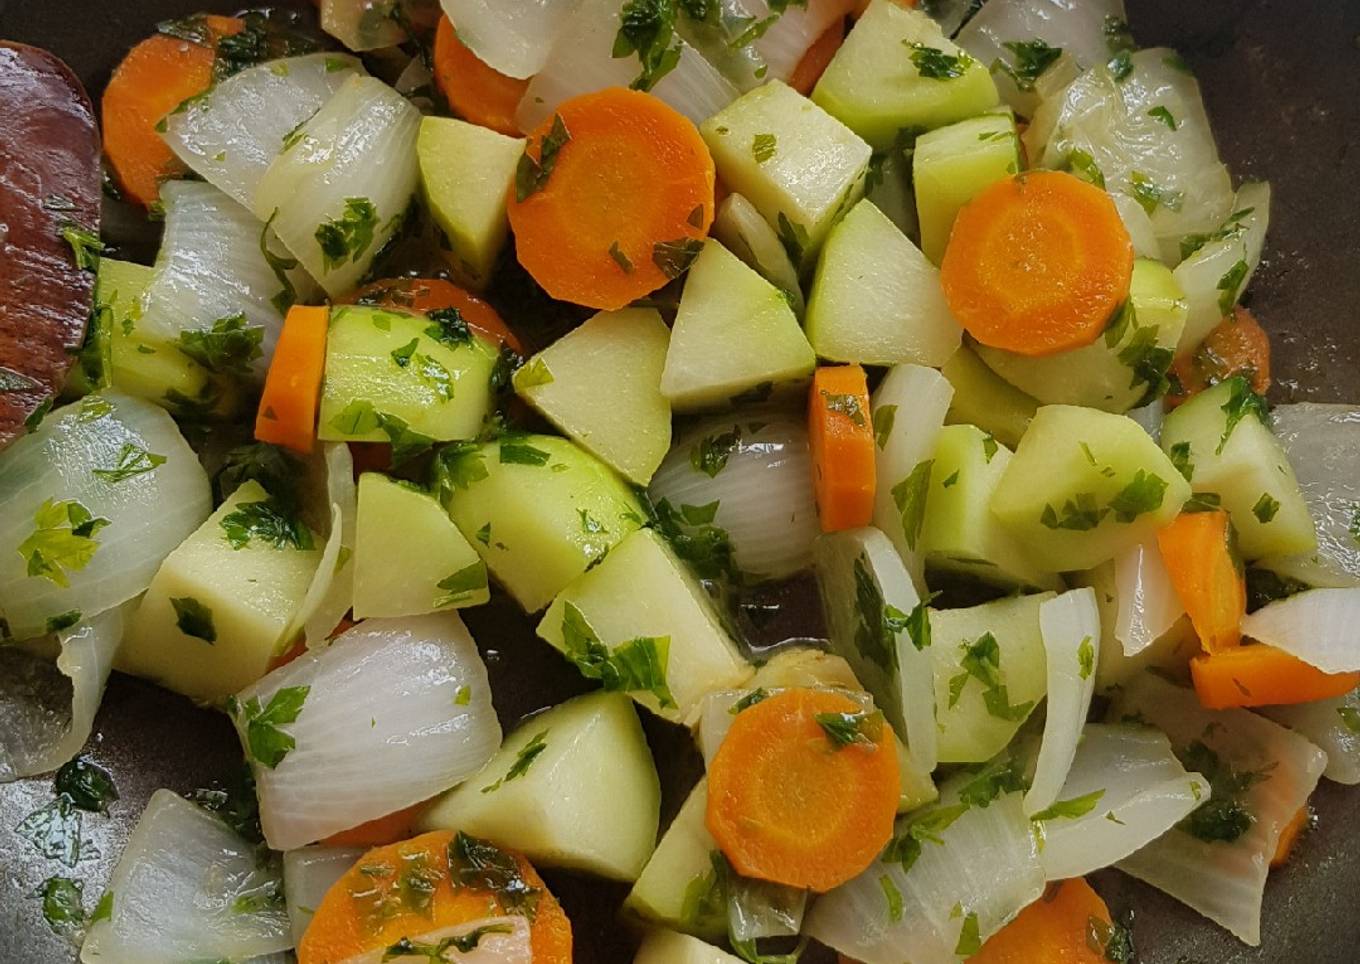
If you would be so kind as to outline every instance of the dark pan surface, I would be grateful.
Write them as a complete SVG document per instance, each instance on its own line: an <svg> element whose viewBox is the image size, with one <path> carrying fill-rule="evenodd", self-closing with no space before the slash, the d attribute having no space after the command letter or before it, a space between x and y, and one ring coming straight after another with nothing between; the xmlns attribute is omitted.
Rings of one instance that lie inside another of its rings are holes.
<svg viewBox="0 0 1360 964"><path fill-rule="evenodd" d="M1276 400L1359 401L1360 205L1354 190L1360 179L1360 1L1343 0L1126 0L1140 42L1177 47L1195 67L1224 156L1236 176L1269 178L1276 191L1265 261L1252 287L1249 303L1275 338ZM114 772L121 795L108 817L89 816L83 828L94 855L69 872L39 857L13 830L26 814L52 799L50 779L33 779L0 788L0 964L69 964L75 951L47 930L32 894L44 878L61 872L84 881L88 907L97 898L127 835L152 791L161 786L184 792L228 777L239 762L239 749L226 719L141 682L116 676L109 687L87 754ZM1096 883L1117 914L1132 912L1139 959L1149 964L1208 964L1258 962L1346 964L1360 960L1360 792L1324 782L1316 794L1317 827L1302 840L1290 865L1272 876L1266 894L1262 948L1249 949L1174 901L1116 872L1102 872ZM161 19L206 9L228 13L236 5L222 0L0 0L0 37L48 47L69 62L96 97L122 53ZM533 637L532 624L511 604L501 602L469 612L467 621L488 657L498 710L506 724L582 689L581 683L559 658ZM624 888L551 872L546 876L576 925L578 962L608 964L630 960L631 937L613 918ZM648 730L666 786L663 820L670 820L700 764L682 731L648 720Z"/></svg>

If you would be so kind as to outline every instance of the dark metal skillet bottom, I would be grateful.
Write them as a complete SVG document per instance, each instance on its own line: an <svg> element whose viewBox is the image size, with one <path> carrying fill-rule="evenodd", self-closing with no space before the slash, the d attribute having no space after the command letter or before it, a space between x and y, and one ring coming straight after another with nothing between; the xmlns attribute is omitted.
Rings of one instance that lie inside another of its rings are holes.
<svg viewBox="0 0 1360 964"><path fill-rule="evenodd" d="M1360 2L1341 0L1126 0L1140 42L1177 47L1192 64L1202 84L1223 155L1236 176L1269 178L1276 190L1266 261L1253 284L1250 304L1275 338L1276 400L1360 401L1360 330L1351 328L1360 300L1360 209L1353 188L1360 180ZM139 681L114 677L87 753L114 772L122 796L107 817L87 817L84 832L98 853L70 872L40 857L12 831L24 816L51 799L50 779L25 780L0 790L0 964L70 964L73 950L48 930L33 893L44 878L62 872L84 881L88 906L97 898L126 837L151 792L161 786L183 792L228 777L240 759L238 745L225 719ZM1268 962L1347 964L1360 959L1360 922L1355 903L1360 881L1360 792L1325 782L1314 797L1319 825L1302 840L1290 865L1272 875L1266 894L1262 948L1250 950L1173 900L1113 871L1098 874L1096 884L1116 913L1132 912L1139 959L1149 964ZM207 8L227 13L239 4L209 0L0 0L0 36L49 48L68 61L96 95L123 52L159 20ZM506 724L584 688L567 666L533 636L532 623L511 604L501 603L470 612L467 621L488 655L498 710ZM575 923L579 962L617 964L631 960L632 939L613 917L626 887L552 872L545 875ZM663 820L669 820L698 769L698 757L680 731L648 720L648 730L666 788Z"/></svg>

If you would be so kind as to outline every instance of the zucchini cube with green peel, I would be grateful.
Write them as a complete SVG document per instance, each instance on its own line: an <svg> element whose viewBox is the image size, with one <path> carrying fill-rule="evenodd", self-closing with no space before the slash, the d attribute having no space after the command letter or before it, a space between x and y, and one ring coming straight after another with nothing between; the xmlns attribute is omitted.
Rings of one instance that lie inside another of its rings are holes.
<svg viewBox="0 0 1360 964"><path fill-rule="evenodd" d="M990 500L992 510L1039 568L1055 572L1093 568L1128 547L1146 540L1176 516L1192 491L1180 472L1140 425L1127 417L1077 406L1053 405L1038 409Z"/></svg>
<svg viewBox="0 0 1360 964"><path fill-rule="evenodd" d="M776 231L797 268L810 265L832 225L861 196L872 151L868 144L826 111L781 82L772 81L743 95L701 125L700 131L713 156L719 176L728 188L746 197Z"/></svg>
<svg viewBox="0 0 1360 964"><path fill-rule="evenodd" d="M908 9L893 0L873 0L846 38L818 82L811 98L879 151L889 150L902 131L930 130L972 117L999 104L999 94L988 69L944 36L937 22L924 12Z"/></svg>

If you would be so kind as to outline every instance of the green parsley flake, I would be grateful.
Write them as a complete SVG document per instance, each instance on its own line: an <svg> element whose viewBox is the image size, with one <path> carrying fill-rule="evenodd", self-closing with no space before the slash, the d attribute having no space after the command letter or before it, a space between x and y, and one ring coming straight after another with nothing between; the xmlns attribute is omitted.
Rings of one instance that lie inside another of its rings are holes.
<svg viewBox="0 0 1360 964"><path fill-rule="evenodd" d="M1263 493L1253 507L1252 511L1257 520L1264 525L1270 523L1276 515L1281 504L1268 493Z"/></svg>
<svg viewBox="0 0 1360 964"><path fill-rule="evenodd" d="M79 610L70 610L59 615L48 617L46 621L46 633L56 633L65 630L79 623L83 613Z"/></svg>
<svg viewBox="0 0 1360 964"><path fill-rule="evenodd" d="M815 715L815 720L825 733L834 748L839 749L855 744L875 748L882 731L883 719L881 712L824 712Z"/></svg>
<svg viewBox="0 0 1360 964"><path fill-rule="evenodd" d="M220 524L230 545L237 550L244 548L254 539L258 539L275 549L291 548L307 552L315 548L311 531L290 508L273 497L265 500L239 503L233 511L222 518Z"/></svg>
<svg viewBox="0 0 1360 964"><path fill-rule="evenodd" d="M1000 59L995 60L990 68L993 73L1003 73L1011 78L1018 90L1028 92L1035 90L1035 82L1062 54L1062 49L1053 47L1041 39L1037 38L1029 41L1016 41L1006 42L1001 45L1014 55L1014 63L1010 64Z"/></svg>
<svg viewBox="0 0 1360 964"><path fill-rule="evenodd" d="M217 637L211 609L193 597L178 597L169 599L176 615L176 625L185 635L200 639L211 644L216 642Z"/></svg>
<svg viewBox="0 0 1360 964"><path fill-rule="evenodd" d="M891 435L895 421L897 405L883 405L873 411L872 416L876 444L879 449L884 449Z"/></svg>
<svg viewBox="0 0 1360 964"><path fill-rule="evenodd" d="M134 443L128 442L121 447L115 463L112 467L92 469L92 474L103 481L115 484L137 476L148 473L166 462L166 457L150 452Z"/></svg>
<svg viewBox="0 0 1360 964"><path fill-rule="evenodd" d="M965 916L955 950L955 954L964 957L972 956L980 951L982 944L980 936L978 914L971 912Z"/></svg>
<svg viewBox="0 0 1360 964"><path fill-rule="evenodd" d="M1220 408L1226 414L1225 428L1215 451L1215 455L1221 455L1236 426L1248 415L1255 416L1263 425L1270 427L1271 419L1268 404L1264 398L1254 392L1245 377L1238 375L1226 380L1229 387L1229 398Z"/></svg>
<svg viewBox="0 0 1360 964"><path fill-rule="evenodd" d="M480 792L484 794L496 791L504 784L524 776L539 756L547 747L546 739L550 730L544 729L533 736L528 743L517 752L515 760L504 776L490 784L483 787Z"/></svg>
<svg viewBox="0 0 1360 964"><path fill-rule="evenodd" d="M1248 263L1244 260L1238 260L1224 273L1216 284L1216 288L1219 292L1218 305L1222 316L1226 317L1232 314L1233 308L1239 300L1242 288L1250 269Z"/></svg>
<svg viewBox="0 0 1360 964"><path fill-rule="evenodd" d="M629 692L651 692L663 708L677 706L667 684L666 672L670 641L670 637L640 637L623 643L611 649L603 644L578 607L570 602L564 602L561 628L564 653L586 678L599 680L605 690Z"/></svg>
<svg viewBox="0 0 1360 964"><path fill-rule="evenodd" d="M730 457L740 449L742 437L739 426L732 426L728 431L704 437L690 449L690 465L697 471L713 479L724 469Z"/></svg>
<svg viewBox="0 0 1360 964"><path fill-rule="evenodd" d="M487 588L487 573L485 563L479 560L461 569L437 583L437 587L448 594L437 599L435 603L435 609L443 609L468 600Z"/></svg>
<svg viewBox="0 0 1360 964"><path fill-rule="evenodd" d="M618 241L613 241L608 251L610 256L625 274L631 274L634 270L634 265L621 248Z"/></svg>
<svg viewBox="0 0 1360 964"><path fill-rule="evenodd" d="M673 240L657 242L653 247L652 258L653 262L669 280L678 278L688 270L703 249L704 243L702 238L684 237Z"/></svg>
<svg viewBox="0 0 1360 964"><path fill-rule="evenodd" d="M518 860L489 841L474 837L459 831L448 847L448 862L454 890L490 891L497 896L502 907L506 912L522 915L533 921L542 891L528 884L522 874Z"/></svg>
<svg viewBox="0 0 1360 964"><path fill-rule="evenodd" d="M1078 659L1080 678L1084 680L1089 679L1095 667L1095 652L1091 636L1085 636L1079 645L1078 650Z"/></svg>
<svg viewBox="0 0 1360 964"><path fill-rule="evenodd" d="M362 197L347 197L344 203L344 210L339 218L332 219L318 226L314 236L322 255L324 270L333 271L347 263L358 262L372 245L379 220L378 212L370 200Z"/></svg>
<svg viewBox="0 0 1360 964"><path fill-rule="evenodd" d="M243 705L234 697L229 697L227 707L229 713L240 729L244 729L246 747L249 757L259 765L273 770L296 746L294 738L279 727L293 723L298 719L310 690L310 686L283 687L272 695L267 705L262 706L258 696L252 696Z"/></svg>
<svg viewBox="0 0 1360 964"><path fill-rule="evenodd" d="M1151 117L1158 120L1167 126L1170 130L1175 131L1179 128L1179 123L1169 109L1163 106L1157 106L1147 111L1147 116Z"/></svg>
<svg viewBox="0 0 1360 964"><path fill-rule="evenodd" d="M898 863L904 873L908 872L922 853L924 843L944 844L940 835L970 808L966 802L952 805L931 807L910 816L906 825L889 843L882 856L884 863Z"/></svg>
<svg viewBox="0 0 1360 964"><path fill-rule="evenodd" d="M1134 170L1129 176L1129 184L1134 198L1150 217L1160 206L1172 211L1181 211L1183 204L1184 192L1160 187L1155 184L1146 173Z"/></svg>
<svg viewBox="0 0 1360 964"><path fill-rule="evenodd" d="M104 251L103 243L97 233L70 220L60 223L59 234L71 248L76 265L79 269L94 272L98 270L101 256Z"/></svg>
<svg viewBox="0 0 1360 964"><path fill-rule="evenodd" d="M239 313L219 319L207 330L181 331L177 346L182 353L215 373L244 377L251 375L253 362L262 356L263 326L248 326L245 314Z"/></svg>
<svg viewBox="0 0 1360 964"><path fill-rule="evenodd" d="M1184 478L1188 482L1192 481L1195 467L1190 457L1191 453L1191 443L1187 441L1172 444L1169 454L1170 459L1173 465Z"/></svg>
<svg viewBox="0 0 1360 964"><path fill-rule="evenodd" d="M1090 793L1066 800L1058 801L1046 808L1034 814L1031 818L1034 822L1043 822L1058 819L1075 819L1090 813L1103 797L1106 791L1101 788Z"/></svg>
<svg viewBox="0 0 1360 964"><path fill-rule="evenodd" d="M41 898L43 917L53 932L63 936L74 936L87 921L82 901L83 887L82 882L59 876L52 876L43 881L36 895Z"/></svg>
<svg viewBox="0 0 1360 964"><path fill-rule="evenodd" d="M904 39L903 43L912 50L910 57L913 64L921 77L939 81L946 81L962 77L975 61L963 51L956 55L949 54L939 49Z"/></svg>
<svg viewBox="0 0 1360 964"><path fill-rule="evenodd" d="M531 152L531 142L526 141L525 149L517 164L515 179L516 199L520 204L545 187L555 167L558 153L572 139L560 115L555 113L549 130L541 139L537 158Z"/></svg>
<svg viewBox="0 0 1360 964"><path fill-rule="evenodd" d="M84 505L74 500L54 501L48 498L34 514L35 530L16 547L27 564L26 572L29 577L42 577L64 588L69 586L68 573L82 571L90 562L100 546L94 535L111 523L107 519L94 517Z"/></svg>
<svg viewBox="0 0 1360 964"><path fill-rule="evenodd" d="M752 149L752 154L757 164L762 164L770 160L775 156L777 144L776 135L769 133L758 133L753 136Z"/></svg>
<svg viewBox="0 0 1360 964"><path fill-rule="evenodd" d="M66 798L75 806L84 811L98 813L107 813L110 803L120 798L112 775L104 768L79 755L66 763L56 773L53 783L54 792Z"/></svg>
<svg viewBox="0 0 1360 964"><path fill-rule="evenodd" d="M888 918L891 923L898 923L903 917L903 898L900 891L889 874L882 874L879 879L880 887L884 894L887 905Z"/></svg>
<svg viewBox="0 0 1360 964"><path fill-rule="evenodd" d="M924 520L926 501L934 459L920 462L912 470L907 477L892 488L891 493L895 505L899 513L905 539L909 549L915 549Z"/></svg>

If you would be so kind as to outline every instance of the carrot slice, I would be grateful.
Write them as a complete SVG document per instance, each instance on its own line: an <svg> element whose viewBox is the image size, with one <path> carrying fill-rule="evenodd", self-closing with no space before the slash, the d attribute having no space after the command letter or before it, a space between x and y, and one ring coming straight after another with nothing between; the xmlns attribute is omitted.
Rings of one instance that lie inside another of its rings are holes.
<svg viewBox="0 0 1360 964"><path fill-rule="evenodd" d="M524 354L521 341L499 314L490 304L446 280L435 278L391 278L372 282L359 289L346 299L344 303L361 303L424 312L455 307L474 333L497 345L505 344L517 353Z"/></svg>
<svg viewBox="0 0 1360 964"><path fill-rule="evenodd" d="M845 25L843 19L837 19L821 34L805 52L790 76L788 85L808 97L843 42L845 34Z"/></svg>
<svg viewBox="0 0 1360 964"><path fill-rule="evenodd" d="M714 213L714 163L695 126L686 118L652 95L622 88L611 88L567 100L532 136L515 184L510 187L508 209L519 261L552 297L600 309L618 309L658 288L687 268L708 230Z"/></svg>
<svg viewBox="0 0 1360 964"><path fill-rule="evenodd" d="M383 950L406 936L416 940L422 934L493 916L531 912L531 945L534 964L570 964L572 957L572 928L561 907L525 857L449 831L437 831L369 851L333 885L322 900L297 949L298 964L338 964L353 957ZM489 880L514 878L522 894L528 889L527 899L507 889L490 887ZM469 847L486 862L480 869L467 859Z"/></svg>
<svg viewBox="0 0 1360 964"><path fill-rule="evenodd" d="M1174 408L1205 389L1236 375L1246 376L1256 394L1264 395L1270 387L1270 344L1268 335L1250 312L1236 305L1233 315L1221 322L1195 351L1176 360L1173 365L1175 391L1167 396L1167 404Z"/></svg>
<svg viewBox="0 0 1360 964"><path fill-rule="evenodd" d="M268 370L255 424L255 436L258 440L283 446L302 453L311 453L315 443L315 425L324 364L329 314L329 308L295 305L289 309Z"/></svg>
<svg viewBox="0 0 1360 964"><path fill-rule="evenodd" d="M416 822L428 806L428 801L421 802L332 835L321 841L323 845L336 847L355 846L376 847L390 844L409 838Z"/></svg>
<svg viewBox="0 0 1360 964"><path fill-rule="evenodd" d="M898 763L890 728L847 697L833 691L790 688L740 712L710 764L706 824L725 856L742 875L823 892L855 876L871 863L891 838L899 791Z"/></svg>
<svg viewBox="0 0 1360 964"><path fill-rule="evenodd" d="M941 266L941 279L948 303L958 321L979 343L1029 356L1049 355L1093 343L1128 297L1133 261L1132 242L1108 193L1066 172L1030 171L992 183L964 206L955 222Z"/></svg>
<svg viewBox="0 0 1360 964"><path fill-rule="evenodd" d="M809 398L809 441L812 458L815 494L822 531L831 532L868 525L873 513L875 490L875 453L866 376L859 364L817 368Z"/></svg>
<svg viewBox="0 0 1360 964"><path fill-rule="evenodd" d="M510 136L521 136L516 120L516 109L528 85L528 80L509 77L495 70L481 60L461 42L453 25L447 16L442 16L437 27L434 51L434 72L437 85L455 112L466 120Z"/></svg>
<svg viewBox="0 0 1360 964"><path fill-rule="evenodd" d="M1051 887L1041 898L1028 906L1013 920L990 938L970 960L971 964L1105 964L1108 959L1105 950L1115 929L1106 904L1083 878L1074 878Z"/></svg>
<svg viewBox="0 0 1360 964"><path fill-rule="evenodd" d="M1202 705L1209 709L1295 704L1340 696L1360 685L1360 672L1328 674L1282 650L1265 644L1255 643L1219 652L1199 655L1192 659L1190 666L1194 685Z"/></svg>
<svg viewBox="0 0 1360 964"><path fill-rule="evenodd" d="M1236 646L1241 642L1240 623L1246 611L1245 581L1230 546L1230 520L1226 511L1183 513L1158 532L1158 545L1172 584L1206 653L1216 653Z"/></svg>
<svg viewBox="0 0 1360 964"><path fill-rule="evenodd" d="M154 129L159 121L186 100L207 90L213 82L215 48L164 34L155 34L133 47L114 71L106 87L102 103L102 122L105 153L123 194L147 208L157 201L161 180L187 171ZM203 19L215 38L234 35L244 29L246 23L233 17L207 16Z"/></svg>
<svg viewBox="0 0 1360 964"><path fill-rule="evenodd" d="M1275 854L1271 857L1270 866L1274 868L1284 865L1288 860L1295 845L1300 837L1310 824L1310 813L1305 804L1282 830L1279 837Z"/></svg>

